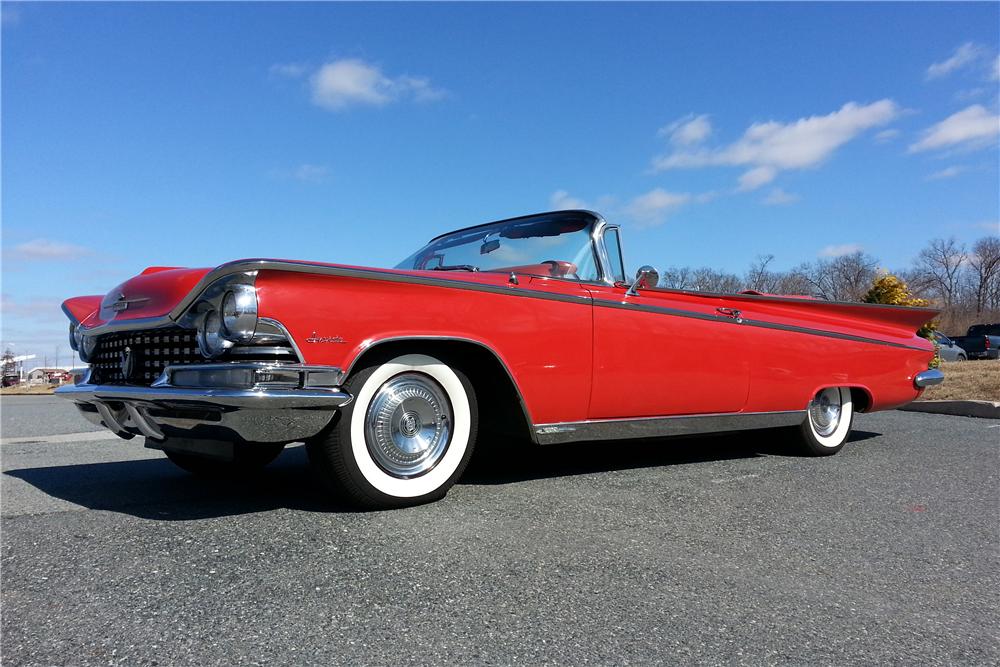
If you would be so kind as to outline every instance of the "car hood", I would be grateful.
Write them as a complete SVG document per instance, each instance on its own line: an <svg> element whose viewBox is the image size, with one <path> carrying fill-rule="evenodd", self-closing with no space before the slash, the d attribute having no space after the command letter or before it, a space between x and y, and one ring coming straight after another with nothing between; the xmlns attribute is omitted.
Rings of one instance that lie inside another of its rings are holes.
<svg viewBox="0 0 1000 667"><path fill-rule="evenodd" d="M187 296L211 269L202 268L150 267L138 275L118 285L102 296L75 297L64 302L63 308L71 318L81 322L88 328L109 323L165 316Z"/></svg>

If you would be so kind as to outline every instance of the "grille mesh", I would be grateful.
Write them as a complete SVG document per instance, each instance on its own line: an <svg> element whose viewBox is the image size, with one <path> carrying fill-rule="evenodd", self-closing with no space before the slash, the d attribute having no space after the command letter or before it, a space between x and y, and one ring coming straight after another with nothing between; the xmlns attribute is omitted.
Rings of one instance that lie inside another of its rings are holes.
<svg viewBox="0 0 1000 667"><path fill-rule="evenodd" d="M158 330L114 333L101 336L91 363L92 382L104 384L124 383L149 385L157 379L167 365L175 365L205 362L197 347L195 332L181 329ZM131 357L131 363L126 364L126 357ZM132 370L127 376L124 372L127 368Z"/></svg>
<svg viewBox="0 0 1000 667"><path fill-rule="evenodd" d="M198 350L195 331L179 328L110 333L100 336L90 364L91 372L91 382L95 384L120 384L149 385L158 378L167 366L209 362ZM265 345L235 346L214 361L263 361L296 362L298 358L289 342L272 342Z"/></svg>

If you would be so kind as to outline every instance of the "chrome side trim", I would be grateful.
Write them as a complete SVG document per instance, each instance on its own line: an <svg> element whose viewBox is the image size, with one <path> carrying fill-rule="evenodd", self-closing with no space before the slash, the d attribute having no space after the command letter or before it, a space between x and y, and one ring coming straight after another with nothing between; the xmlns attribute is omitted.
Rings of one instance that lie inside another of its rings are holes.
<svg viewBox="0 0 1000 667"><path fill-rule="evenodd" d="M807 416L804 410L791 411L748 413L725 413L655 417L632 419L612 419L535 425L536 440L541 445L558 444L573 441L594 441L681 436L740 430L771 428L800 425Z"/></svg>
<svg viewBox="0 0 1000 667"><path fill-rule="evenodd" d="M258 327L262 324L278 329L284 336L286 341L289 343L300 363L304 363L305 359L301 352L301 351L293 337L284 325L276 319L268 318L258 318Z"/></svg>
<svg viewBox="0 0 1000 667"><path fill-rule="evenodd" d="M783 295L777 295L755 294L739 292L733 293L723 293L693 290L677 289L662 287L650 288L650 291L664 292L724 299L744 299L769 302L780 302L799 305L831 305L869 308L878 309L899 309L923 313L927 315L929 319L941 311L935 308L919 307L847 301L840 301L810 298L806 299Z"/></svg>
<svg viewBox="0 0 1000 667"><path fill-rule="evenodd" d="M944 376L943 372L937 369L929 369L917 374L914 379L914 385L918 388L922 388L941 384L944 380Z"/></svg>
<svg viewBox="0 0 1000 667"><path fill-rule="evenodd" d="M668 315L741 326L749 326L840 339L898 348L925 351L923 348L850 334L829 331L742 318L738 320L728 316L708 314L666 307L649 305L630 301L623 302L595 299L594 307L614 308Z"/></svg>
<svg viewBox="0 0 1000 667"><path fill-rule="evenodd" d="M232 274L254 271L271 270L335 276L482 292L545 300L656 313L744 326L753 326L912 350L927 351L923 348L855 335L797 326L745 319L738 323L734 319L692 311L632 302L622 302L593 298L588 295L559 294L530 290L508 284L492 285L473 283L461 280L415 275L387 270L336 266L286 260L248 259L222 265L205 276L166 318L150 318L102 325L87 330L90 335L130 329L156 328L172 326L201 295L206 286ZM289 337L301 360L302 356L293 339Z"/></svg>

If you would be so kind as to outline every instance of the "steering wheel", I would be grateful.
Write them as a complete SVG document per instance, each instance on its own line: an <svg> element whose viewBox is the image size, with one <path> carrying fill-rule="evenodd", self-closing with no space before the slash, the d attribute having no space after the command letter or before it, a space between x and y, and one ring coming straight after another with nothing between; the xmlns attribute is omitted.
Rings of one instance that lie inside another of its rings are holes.
<svg viewBox="0 0 1000 667"><path fill-rule="evenodd" d="M562 277L579 280L579 276L577 274L578 268L573 262L554 260L546 260L540 263L551 266L550 270L552 277Z"/></svg>

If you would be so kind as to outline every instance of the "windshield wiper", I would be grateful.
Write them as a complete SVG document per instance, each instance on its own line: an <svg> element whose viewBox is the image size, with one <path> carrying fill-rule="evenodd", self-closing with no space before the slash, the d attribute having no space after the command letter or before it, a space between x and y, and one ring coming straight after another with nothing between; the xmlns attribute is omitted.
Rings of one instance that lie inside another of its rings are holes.
<svg viewBox="0 0 1000 667"><path fill-rule="evenodd" d="M455 265L439 265L432 268L431 270L438 271L451 271L458 270L472 272L477 272L480 270L477 266L466 264L459 264Z"/></svg>

